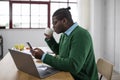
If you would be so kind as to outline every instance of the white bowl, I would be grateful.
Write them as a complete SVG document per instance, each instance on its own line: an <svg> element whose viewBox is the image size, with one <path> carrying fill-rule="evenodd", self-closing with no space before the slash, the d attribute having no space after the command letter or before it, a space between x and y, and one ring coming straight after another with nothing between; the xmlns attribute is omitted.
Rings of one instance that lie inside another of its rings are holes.
<svg viewBox="0 0 120 80"><path fill-rule="evenodd" d="M53 30L50 28L46 28L45 30L45 34L50 35L54 34L53 33Z"/></svg>

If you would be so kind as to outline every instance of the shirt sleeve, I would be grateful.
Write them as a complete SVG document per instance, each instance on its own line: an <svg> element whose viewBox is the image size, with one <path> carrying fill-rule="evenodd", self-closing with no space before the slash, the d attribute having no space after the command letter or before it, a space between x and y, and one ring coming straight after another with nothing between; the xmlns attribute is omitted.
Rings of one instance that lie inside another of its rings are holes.
<svg viewBox="0 0 120 80"><path fill-rule="evenodd" d="M43 61L47 53L44 53L42 56L41 60Z"/></svg>

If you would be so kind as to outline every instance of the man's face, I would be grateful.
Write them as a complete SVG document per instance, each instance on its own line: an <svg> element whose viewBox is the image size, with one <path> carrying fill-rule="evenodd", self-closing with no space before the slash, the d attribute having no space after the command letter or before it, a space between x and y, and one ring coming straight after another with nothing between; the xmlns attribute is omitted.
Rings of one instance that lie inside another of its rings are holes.
<svg viewBox="0 0 120 80"><path fill-rule="evenodd" d="M59 20L55 17L52 17L52 22L54 30L57 34L61 33L65 31L64 21L63 20Z"/></svg>

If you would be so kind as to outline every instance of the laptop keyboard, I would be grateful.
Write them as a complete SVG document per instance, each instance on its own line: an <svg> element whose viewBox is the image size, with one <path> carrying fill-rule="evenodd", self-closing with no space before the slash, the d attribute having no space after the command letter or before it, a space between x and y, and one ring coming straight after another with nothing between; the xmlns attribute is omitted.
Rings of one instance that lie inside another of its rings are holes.
<svg viewBox="0 0 120 80"><path fill-rule="evenodd" d="M59 71L51 67L47 67L46 69L41 68L43 69L39 68L38 70L40 77L44 78L45 77L49 76L58 72Z"/></svg>

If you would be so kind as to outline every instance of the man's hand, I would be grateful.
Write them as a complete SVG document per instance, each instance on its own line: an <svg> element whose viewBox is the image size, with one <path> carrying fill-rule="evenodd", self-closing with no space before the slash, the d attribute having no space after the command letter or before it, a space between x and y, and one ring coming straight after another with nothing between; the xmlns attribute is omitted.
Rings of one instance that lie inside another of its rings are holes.
<svg viewBox="0 0 120 80"><path fill-rule="evenodd" d="M43 54L45 53L41 50L42 49L36 48L29 51L33 54L32 55L37 59L41 59Z"/></svg>
<svg viewBox="0 0 120 80"><path fill-rule="evenodd" d="M52 34L50 35L44 33L44 34L48 40L49 39L53 36Z"/></svg>

